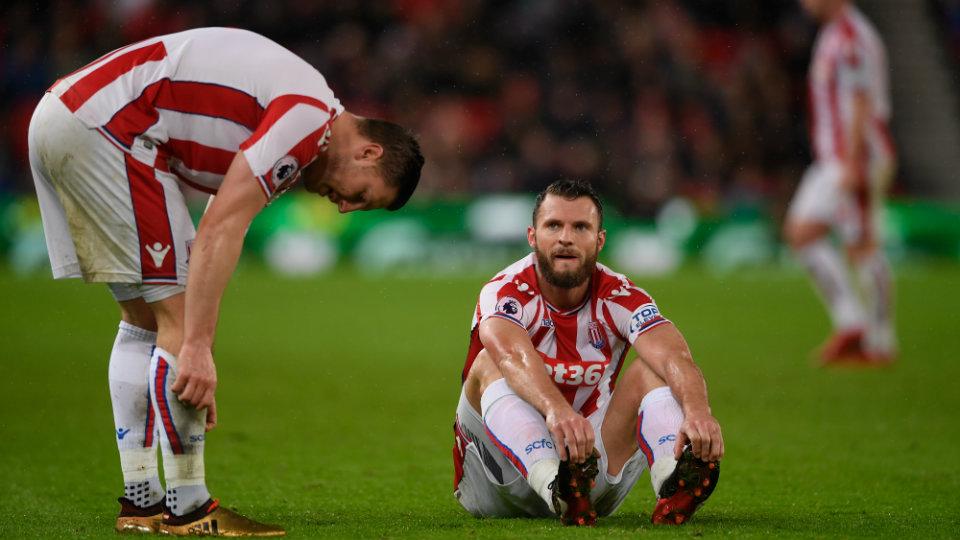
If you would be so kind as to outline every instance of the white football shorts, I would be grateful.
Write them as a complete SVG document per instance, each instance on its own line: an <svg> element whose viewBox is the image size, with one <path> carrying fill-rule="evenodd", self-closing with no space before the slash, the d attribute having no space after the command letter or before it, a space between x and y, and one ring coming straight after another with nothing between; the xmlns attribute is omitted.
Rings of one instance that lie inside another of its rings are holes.
<svg viewBox="0 0 960 540"><path fill-rule="evenodd" d="M893 173L893 166L888 163L870 165L867 187L863 192L855 194L844 189L841 185L843 170L842 164L838 162L814 162L805 172L789 208L788 219L794 221L813 222L826 224L835 230L845 244L855 244L867 238L881 239L881 230L883 202L888 185Z"/></svg>
<svg viewBox="0 0 960 540"><path fill-rule="evenodd" d="M110 283L112 292L119 301L143 296L148 302L181 292L186 282L189 249L195 235L195 230L177 179L157 158L157 149L152 141L137 139L129 151L124 151L104 133L85 127L57 97L47 92L36 108L29 127L29 157L39 202L49 256L54 278L81 278L88 282Z"/></svg>
<svg viewBox="0 0 960 540"><path fill-rule="evenodd" d="M548 506L530 486L518 470L489 439L481 416L469 403L461 390L455 427L454 457L456 474L455 497L468 512L476 517L554 517ZM620 506L646 468L646 460L640 449L629 459L619 475L615 478L607 473L607 456L604 448L600 430L606 409L602 408L588 417L596 435L595 447L600 454L599 466L600 470L590 496L599 516L609 516Z"/></svg>

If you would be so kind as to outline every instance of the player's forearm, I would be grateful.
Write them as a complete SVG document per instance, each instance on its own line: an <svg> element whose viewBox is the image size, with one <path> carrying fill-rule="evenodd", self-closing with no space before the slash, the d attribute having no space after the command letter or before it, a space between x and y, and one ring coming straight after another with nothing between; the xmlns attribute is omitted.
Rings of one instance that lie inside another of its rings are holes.
<svg viewBox="0 0 960 540"><path fill-rule="evenodd" d="M667 363L665 373L665 381L682 406L684 413L688 416L696 412L705 412L709 414L710 410L705 380L700 369L693 361L689 351L683 351L675 354Z"/></svg>
<svg viewBox="0 0 960 540"><path fill-rule="evenodd" d="M546 417L554 414L562 408L571 408L556 386L547 375L540 355L534 351L517 351L507 353L502 355L499 362L500 370L510 387L525 401L531 405Z"/></svg>
<svg viewBox="0 0 960 540"><path fill-rule="evenodd" d="M640 360L645 362L670 388L687 415L696 412L710 412L705 381L701 371L694 362L689 347L679 330L673 324L664 324L652 329L641 336L634 344Z"/></svg>
<svg viewBox="0 0 960 540"><path fill-rule="evenodd" d="M858 183L863 180L867 154L866 135L866 125L869 115L869 102L867 96L864 92L858 92L855 96L849 136L849 149L845 157L845 164L849 173L854 175L854 182Z"/></svg>
<svg viewBox="0 0 960 540"><path fill-rule="evenodd" d="M185 321L184 346L210 348L213 343L221 299L241 253L245 228L233 223L207 223L202 220L191 256L185 303Z"/></svg>

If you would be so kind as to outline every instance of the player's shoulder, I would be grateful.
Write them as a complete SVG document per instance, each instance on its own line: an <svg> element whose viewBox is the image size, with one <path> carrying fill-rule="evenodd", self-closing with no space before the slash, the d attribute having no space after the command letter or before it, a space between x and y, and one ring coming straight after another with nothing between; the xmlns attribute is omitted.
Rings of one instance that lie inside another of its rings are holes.
<svg viewBox="0 0 960 540"><path fill-rule="evenodd" d="M538 294L535 265L534 254L531 254L511 264L497 273L494 277L484 284L482 290L487 293L487 291L508 289L518 293L523 293L524 296L534 296Z"/></svg>
<svg viewBox="0 0 960 540"><path fill-rule="evenodd" d="M639 287L624 274L617 272L598 262L594 275L593 295L597 300L613 302L628 307L633 307L652 302L652 297L643 289Z"/></svg>

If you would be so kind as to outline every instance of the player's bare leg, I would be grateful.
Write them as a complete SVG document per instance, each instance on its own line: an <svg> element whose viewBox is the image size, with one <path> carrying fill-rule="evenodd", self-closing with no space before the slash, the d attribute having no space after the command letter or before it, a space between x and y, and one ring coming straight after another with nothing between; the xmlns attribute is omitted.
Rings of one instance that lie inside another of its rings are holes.
<svg viewBox="0 0 960 540"><path fill-rule="evenodd" d="M507 384L500 371L486 351L481 351L475 359L464 385L464 391L468 401L481 414L490 437L500 450L517 468L531 487L558 515L565 525L593 525L597 517L590 500L590 489L598 472L596 451L581 464L560 460L544 418L534 407L520 398Z"/></svg>
<svg viewBox="0 0 960 540"><path fill-rule="evenodd" d="M693 455L690 444L686 446L679 460L675 458L675 449L684 417L679 404L664 381L658 376L640 359L636 359L621 377L613 394L601 428L601 434L608 461L608 474L615 477L638 450L642 450L650 467L651 482L658 501L652 515L652 522L660 524L680 524L689 519L711 494L719 478L719 462L705 461Z"/></svg>
<svg viewBox="0 0 960 540"><path fill-rule="evenodd" d="M156 321L151 310L141 297L129 300L118 301L121 313L121 322L110 358L109 379L117 442L124 482L124 496L118 499L121 506L115 527L118 532L152 533L158 531L162 516L164 492L158 474L156 419L148 398L148 377L151 353L156 340Z"/></svg>
<svg viewBox="0 0 960 540"><path fill-rule="evenodd" d="M179 400L171 388L176 377L177 364L175 351L179 351L183 336L184 293L180 293L149 304L157 322L158 332L157 343L151 363L150 378L150 393L158 420L165 479L167 484L166 507L159 529L162 534L183 535L257 536L281 536L286 534L281 527L256 522L220 506L218 501L211 498L206 486L203 453L208 414L206 409L199 410Z"/></svg>
<svg viewBox="0 0 960 540"><path fill-rule="evenodd" d="M831 362L852 358L859 358L862 349L861 344L863 336L863 309L848 275L847 266L841 254L829 239L830 228L828 224L809 221L788 221L784 229L784 236L812 278L814 285L826 306L833 322L834 334L820 349L820 359L825 362Z"/></svg>

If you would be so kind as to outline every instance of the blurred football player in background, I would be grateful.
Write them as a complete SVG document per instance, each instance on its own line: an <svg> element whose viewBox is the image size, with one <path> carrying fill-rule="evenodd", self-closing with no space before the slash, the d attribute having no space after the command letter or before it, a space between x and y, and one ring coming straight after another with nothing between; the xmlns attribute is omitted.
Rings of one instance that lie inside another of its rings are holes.
<svg viewBox="0 0 960 540"><path fill-rule="evenodd" d="M417 186L423 161L418 144L406 129L392 123L359 117L346 112L319 72L303 60L265 37L239 29L204 28L148 39L110 53L54 83L36 108L29 129L30 158L54 277L105 283L120 306L122 320L110 359L109 379L125 492L116 526L118 531L158 531L169 534L280 535L282 528L257 523L218 505L206 488L203 453L205 432L216 424L216 374L212 352L220 301L237 261L250 220L268 203L302 179L307 190L328 198L343 212L402 207ZM195 232L181 189L181 182L216 195ZM156 449L158 438L162 449L166 492L160 486Z"/></svg>
<svg viewBox="0 0 960 540"><path fill-rule="evenodd" d="M605 241L601 204L592 187L585 182L561 180L550 185L538 196L527 235L534 252L506 268L483 287L473 317L472 332L454 430L455 494L464 509L478 517L542 517L557 515L567 525L587 525L617 509L647 466L658 502L652 518L655 523L681 524L708 498L717 483L724 446L718 421L711 414L704 379L678 329L661 315L652 298L625 277L596 262ZM639 355L617 380L631 345Z"/></svg>
<svg viewBox="0 0 960 540"><path fill-rule="evenodd" d="M893 285L890 267L883 251L880 224L884 197L896 167L896 153L887 127L891 116L886 54L878 32L849 0L801 0L804 9L821 23L808 74L811 109L811 136L815 159L804 175L790 208L784 230L786 238L809 272L830 313L835 333L819 351L823 363L854 361L880 364L892 361L897 353L893 316ZM830 240L831 231L835 232L846 249L846 260ZM857 278L859 292L851 279L848 262Z"/></svg>

